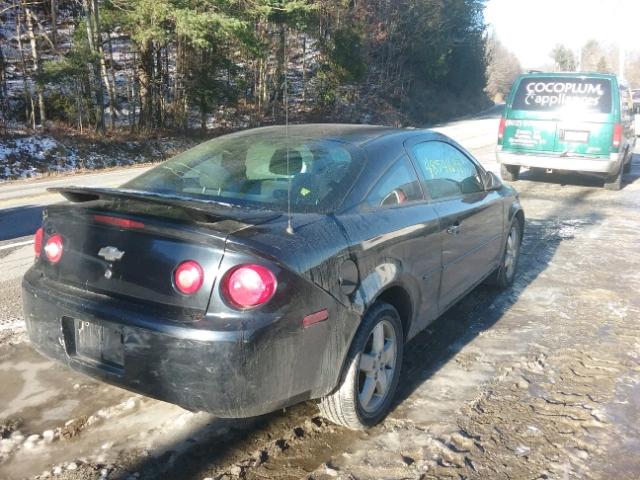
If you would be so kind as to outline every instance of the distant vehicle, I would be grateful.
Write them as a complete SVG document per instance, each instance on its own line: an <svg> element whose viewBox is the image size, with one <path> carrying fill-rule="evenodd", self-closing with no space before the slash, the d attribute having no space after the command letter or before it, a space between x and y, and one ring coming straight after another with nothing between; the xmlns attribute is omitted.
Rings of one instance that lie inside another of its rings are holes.
<svg viewBox="0 0 640 480"><path fill-rule="evenodd" d="M213 139L162 164L117 189L57 188L71 203L49 206L35 238L35 263L23 279L24 312L30 340L37 350L95 378L194 410L206 410L224 418L261 415L307 399L320 399L320 410L331 421L356 429L371 426L382 419L390 407L400 375L404 344L486 278L503 289L511 284L516 274L525 218L515 191L483 168L458 144L439 133L365 126L311 125L254 129Z"/></svg>
<svg viewBox="0 0 640 480"><path fill-rule="evenodd" d="M631 91L633 103L634 122L635 130L635 135L640 137L640 89L632 89Z"/></svg>
<svg viewBox="0 0 640 480"><path fill-rule="evenodd" d="M622 185L622 175L629 170L635 142L633 115L633 103L629 89L620 84L615 75L595 73L533 73L521 75L516 81L509 96L499 128L497 154L503 180L517 181L521 167L533 168L543 170L574 171L598 175L604 179L605 188L618 191Z"/></svg>

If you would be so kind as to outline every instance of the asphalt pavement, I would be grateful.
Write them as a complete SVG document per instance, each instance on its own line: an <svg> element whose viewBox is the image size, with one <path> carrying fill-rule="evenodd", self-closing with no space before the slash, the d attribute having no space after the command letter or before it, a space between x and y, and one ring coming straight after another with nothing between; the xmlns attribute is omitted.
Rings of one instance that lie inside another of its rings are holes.
<svg viewBox="0 0 640 480"><path fill-rule="evenodd" d="M48 188L68 186L103 187L117 187L152 167L145 165L85 174L76 174L31 180L22 180L0 184L0 251L27 240L23 237L31 236L41 223L43 208L47 205L62 201L60 195L47 192Z"/></svg>

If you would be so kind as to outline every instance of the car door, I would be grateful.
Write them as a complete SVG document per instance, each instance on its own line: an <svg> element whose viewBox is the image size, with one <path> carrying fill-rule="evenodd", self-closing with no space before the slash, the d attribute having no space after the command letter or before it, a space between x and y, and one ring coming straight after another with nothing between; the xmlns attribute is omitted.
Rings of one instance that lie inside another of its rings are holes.
<svg viewBox="0 0 640 480"><path fill-rule="evenodd" d="M367 305L382 291L391 286L399 285L408 290L414 307L411 330L407 333L410 338L438 315L437 297L439 289L441 266L441 252L438 217L433 207L426 202L415 168L407 156L403 155L380 174L369 181L357 205L340 215L339 219L349 242L351 251L356 260L361 285L355 301Z"/></svg>
<svg viewBox="0 0 640 480"><path fill-rule="evenodd" d="M428 141L410 145L409 149L417 166L425 191L429 196L440 221L440 232L442 247L442 272L439 296L439 304L442 312L478 283L497 266L502 245L504 208L500 193L493 191L485 191L483 179L487 173L468 155L452 144L442 141Z"/></svg>

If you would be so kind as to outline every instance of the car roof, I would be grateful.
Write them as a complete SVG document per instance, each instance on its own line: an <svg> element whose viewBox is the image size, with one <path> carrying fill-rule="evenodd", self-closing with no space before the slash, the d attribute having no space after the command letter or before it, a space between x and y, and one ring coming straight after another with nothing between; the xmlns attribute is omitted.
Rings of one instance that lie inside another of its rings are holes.
<svg viewBox="0 0 640 480"><path fill-rule="evenodd" d="M281 125L256 128L239 132L239 134L249 134L252 132L271 133L283 135L287 129L289 134L292 138L319 139L335 140L361 147L378 140L390 140L392 137L399 141L398 137L407 138L418 135L432 134L437 137L437 133L426 129L400 128L378 125L356 124L336 124L319 123L315 124L297 124L285 126Z"/></svg>

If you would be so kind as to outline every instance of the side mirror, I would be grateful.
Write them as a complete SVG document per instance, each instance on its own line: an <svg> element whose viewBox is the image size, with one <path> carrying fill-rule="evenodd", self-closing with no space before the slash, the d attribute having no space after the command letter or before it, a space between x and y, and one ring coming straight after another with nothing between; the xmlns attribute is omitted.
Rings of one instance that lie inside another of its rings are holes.
<svg viewBox="0 0 640 480"><path fill-rule="evenodd" d="M486 176L485 187L485 191L494 191L498 190L502 188L503 184L500 178L493 172L489 171Z"/></svg>

